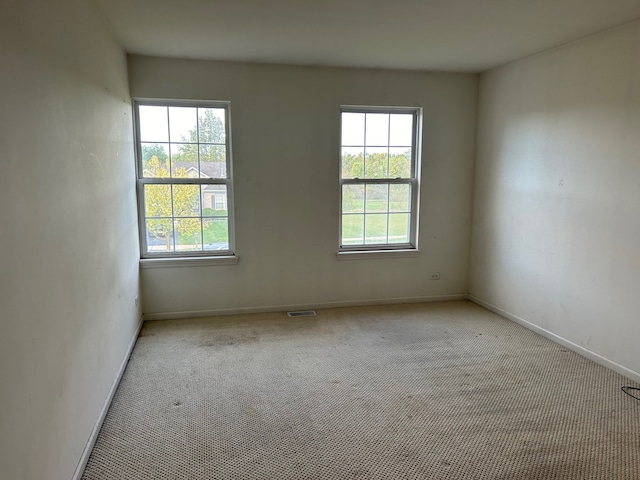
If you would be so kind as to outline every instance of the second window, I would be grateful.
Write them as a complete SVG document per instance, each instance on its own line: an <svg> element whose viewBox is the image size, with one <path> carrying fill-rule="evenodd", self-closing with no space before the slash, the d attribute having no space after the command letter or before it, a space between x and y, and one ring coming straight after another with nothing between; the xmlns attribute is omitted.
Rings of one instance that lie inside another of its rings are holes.
<svg viewBox="0 0 640 480"><path fill-rule="evenodd" d="M343 107L341 113L341 155L340 176L341 198L340 251L415 249L417 244L418 161L417 163L420 109L406 108Z"/></svg>

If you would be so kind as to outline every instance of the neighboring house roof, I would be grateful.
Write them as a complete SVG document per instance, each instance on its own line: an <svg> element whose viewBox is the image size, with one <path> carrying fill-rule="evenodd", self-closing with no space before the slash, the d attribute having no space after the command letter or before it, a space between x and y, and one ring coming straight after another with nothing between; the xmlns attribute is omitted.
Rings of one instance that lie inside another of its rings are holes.
<svg viewBox="0 0 640 480"><path fill-rule="evenodd" d="M222 162L200 162L199 169L198 169L198 162L174 162L173 168L184 168L191 178L202 178L202 175L209 178L226 178L226 164ZM215 184L213 185L204 185L204 190L213 193L219 191L226 191L226 185Z"/></svg>
<svg viewBox="0 0 640 480"><path fill-rule="evenodd" d="M187 171L199 172L203 175L210 178L227 178L226 167L226 163L222 162L200 162L199 166L197 162L175 162L173 165L174 168L183 168ZM197 177L201 175L194 175Z"/></svg>

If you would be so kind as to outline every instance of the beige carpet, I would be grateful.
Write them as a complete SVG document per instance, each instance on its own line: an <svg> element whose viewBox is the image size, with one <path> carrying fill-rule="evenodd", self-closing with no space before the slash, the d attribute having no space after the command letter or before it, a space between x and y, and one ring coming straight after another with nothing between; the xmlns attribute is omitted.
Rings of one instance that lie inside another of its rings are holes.
<svg viewBox="0 0 640 480"><path fill-rule="evenodd" d="M317 317L291 319L282 313L146 322L85 471L84 479L600 479L640 479L640 402L624 394L619 387L635 383L521 327L468 302L455 302L320 310Z"/></svg>

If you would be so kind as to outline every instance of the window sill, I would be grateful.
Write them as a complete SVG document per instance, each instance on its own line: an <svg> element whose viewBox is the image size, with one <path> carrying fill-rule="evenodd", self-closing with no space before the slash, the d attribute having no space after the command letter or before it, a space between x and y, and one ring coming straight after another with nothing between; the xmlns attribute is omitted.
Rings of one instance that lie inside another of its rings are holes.
<svg viewBox="0 0 640 480"><path fill-rule="evenodd" d="M420 255L420 251L416 249L403 249L401 250L372 250L350 251L341 251L336 254L337 260L341 261L346 260L379 259L399 258L412 257L416 257Z"/></svg>
<svg viewBox="0 0 640 480"><path fill-rule="evenodd" d="M234 265L238 263L239 259L236 255L229 255L227 256L212 256L190 257L160 258L144 258L140 260L140 267L144 269L149 268L162 268L185 267L215 266L226 265Z"/></svg>

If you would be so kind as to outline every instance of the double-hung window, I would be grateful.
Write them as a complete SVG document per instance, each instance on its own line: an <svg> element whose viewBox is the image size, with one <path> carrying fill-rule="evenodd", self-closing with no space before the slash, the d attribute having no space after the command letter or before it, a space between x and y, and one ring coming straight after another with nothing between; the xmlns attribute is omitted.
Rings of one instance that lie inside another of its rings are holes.
<svg viewBox="0 0 640 480"><path fill-rule="evenodd" d="M133 105L135 111L139 208L142 256L146 258L216 256L228 256L234 254L233 207L229 104L225 102L161 101L151 100L136 100Z"/></svg>
<svg viewBox="0 0 640 480"><path fill-rule="evenodd" d="M388 250L417 250L417 211L419 188L419 173L418 152L420 128L420 108L343 107L341 111L341 157L340 180L341 201L340 222L340 252Z"/></svg>

